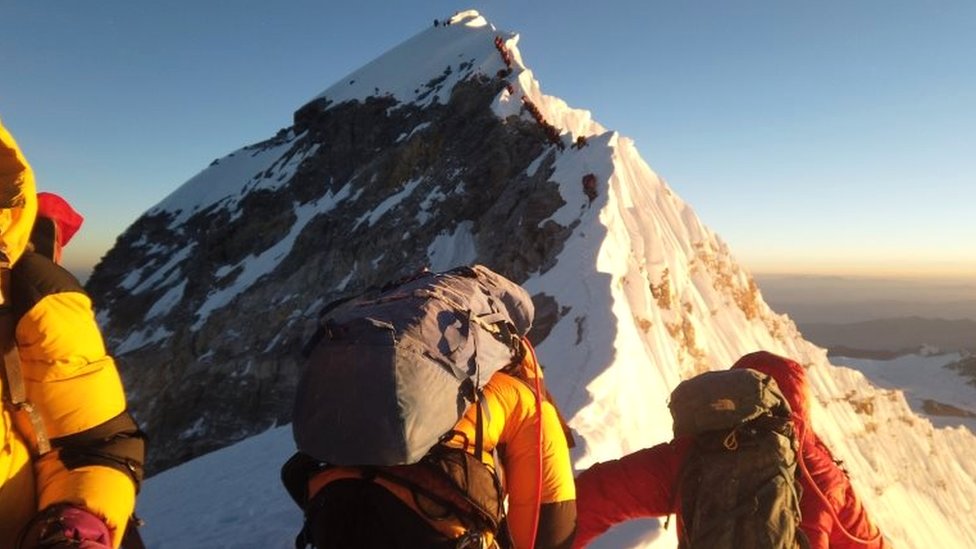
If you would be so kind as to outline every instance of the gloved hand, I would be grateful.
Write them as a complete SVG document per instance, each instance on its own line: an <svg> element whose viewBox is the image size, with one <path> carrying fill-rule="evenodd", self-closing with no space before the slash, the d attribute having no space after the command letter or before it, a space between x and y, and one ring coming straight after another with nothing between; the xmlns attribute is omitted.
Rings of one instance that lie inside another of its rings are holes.
<svg viewBox="0 0 976 549"><path fill-rule="evenodd" d="M68 504L59 504L46 508L33 519L22 536L21 549L112 549L111 535L105 522L85 509Z"/></svg>

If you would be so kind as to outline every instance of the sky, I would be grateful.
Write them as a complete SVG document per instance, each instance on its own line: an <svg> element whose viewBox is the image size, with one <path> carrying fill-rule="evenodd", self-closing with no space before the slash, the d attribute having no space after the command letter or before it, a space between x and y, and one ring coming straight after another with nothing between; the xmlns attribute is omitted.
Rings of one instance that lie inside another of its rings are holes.
<svg viewBox="0 0 976 549"><path fill-rule="evenodd" d="M293 111L352 71L454 11L475 7L498 28L520 33L520 53L547 94L563 98L571 107L589 109L602 125L633 139L646 162L730 245L738 260L755 273L975 276L976 132L976 3L957 1L924 2L861 0L857 2L699 1L567 2L563 1L401 2L226 1L149 3L108 0L93 3L0 1L0 117L17 138L38 175L39 189L63 193L88 219L65 255L65 264L82 278L134 220L216 159L290 125Z"/></svg>

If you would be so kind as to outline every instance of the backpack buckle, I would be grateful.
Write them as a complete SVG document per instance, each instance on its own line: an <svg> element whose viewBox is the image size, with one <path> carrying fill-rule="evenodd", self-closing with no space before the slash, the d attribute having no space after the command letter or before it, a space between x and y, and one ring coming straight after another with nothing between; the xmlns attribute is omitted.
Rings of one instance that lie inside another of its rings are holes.
<svg viewBox="0 0 976 549"><path fill-rule="evenodd" d="M490 549L491 547L482 532L473 531L469 531L458 538L455 547L457 549Z"/></svg>

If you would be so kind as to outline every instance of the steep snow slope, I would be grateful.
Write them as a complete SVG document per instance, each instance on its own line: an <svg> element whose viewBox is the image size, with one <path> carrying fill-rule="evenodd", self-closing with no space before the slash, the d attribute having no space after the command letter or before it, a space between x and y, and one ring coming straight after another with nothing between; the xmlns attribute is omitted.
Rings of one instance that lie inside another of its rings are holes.
<svg viewBox="0 0 976 549"><path fill-rule="evenodd" d="M175 467L146 480L139 498L137 512L145 522L141 532L148 549L294 549L294 539L302 525L301 513L278 482L280 466L294 451L290 427L279 427L254 436L242 442Z"/></svg>
<svg viewBox="0 0 976 549"><path fill-rule="evenodd" d="M420 262L442 267L477 260L520 280L535 297L547 331L538 347L552 390L582 442L574 457L579 468L670 438L667 397L677 382L703 370L725 368L743 353L766 348L807 365L813 388L813 424L844 462L872 514L899 547L976 547L976 524L969 519L976 496L976 438L963 429L938 429L912 414L901 392L875 388L859 372L829 365L824 351L803 340L791 320L770 310L753 280L734 260L728 248L645 163L630 140L599 126L589 114L543 93L516 48L517 36L494 29L476 12L455 15L451 26L430 28L340 81L296 113L296 125L269 141L221 159L166 199L120 239L119 263L95 270L93 285L113 289L116 282L143 301L104 289L108 308L102 317L114 344L128 350L131 363L159 364L160 375L135 388L149 419L168 409L157 392L183 381L228 384L229 393L255 387L250 401L227 401L219 411L188 412L171 426L187 446L217 435L210 429L272 396L287 400L276 381L292 379L295 365L280 357L295 350L320 304L344 291L394 274L417 264L407 247L421 249ZM461 121L429 113L477 115L487 92L495 122L487 123L484 141L463 157L439 156L425 169L373 168L388 150L419 150ZM206 233L268 210L273 210L247 243L208 241ZM650 532L614 532L608 546L675 547L673 533L652 528ZM484 170L512 169L499 195L486 196L477 172L464 170L491 153ZM371 122L344 128L341 139L328 130L342 112ZM325 153L338 150L363 157L347 167ZM309 239L336 226L353 227L321 243ZM262 320L251 332L232 323L249 315ZM267 417L231 428L239 439ZM369 141L359 130L383 133L388 141ZM462 213L473 202L488 218ZM587 190L581 182L592 173L597 185ZM511 146L495 147L498 141L510 138ZM381 143L366 152L362 143ZM258 451L256 444L235 451Z"/></svg>

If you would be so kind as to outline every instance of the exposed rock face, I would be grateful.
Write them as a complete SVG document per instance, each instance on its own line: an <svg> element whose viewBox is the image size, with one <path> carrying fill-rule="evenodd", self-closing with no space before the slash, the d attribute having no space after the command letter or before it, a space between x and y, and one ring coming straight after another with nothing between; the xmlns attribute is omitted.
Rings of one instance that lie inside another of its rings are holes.
<svg viewBox="0 0 976 549"><path fill-rule="evenodd" d="M546 220L564 203L554 183L548 181L555 155L538 125L514 116L501 121L490 108L503 83L496 79L472 77L455 86L448 103L421 108L381 97L335 105L316 101L297 111L295 125L269 140L244 149L210 166L214 173L238 155L274 155L272 166L254 175L239 194L193 212L154 208L130 227L94 271L87 286L96 303L109 344L117 356L134 411L152 441L149 470L155 472L288 420L304 342L315 326L317 310L326 302L405 275L429 263L429 249L438 237L468 233L474 251L465 259L483 263L518 282L552 265L571 229ZM553 300L540 297L540 308L554 321L559 309ZM276 264L252 281L255 264L263 261ZM199 184L219 184L204 172ZM294 245L274 251L285 240Z"/></svg>

